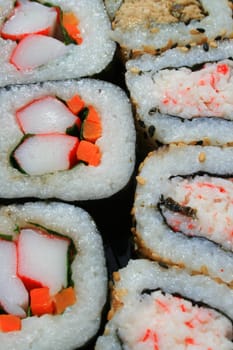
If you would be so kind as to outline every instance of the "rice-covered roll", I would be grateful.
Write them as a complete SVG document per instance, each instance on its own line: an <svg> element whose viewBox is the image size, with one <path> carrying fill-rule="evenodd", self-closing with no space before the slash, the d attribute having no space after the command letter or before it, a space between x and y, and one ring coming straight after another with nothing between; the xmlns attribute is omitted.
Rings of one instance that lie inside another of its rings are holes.
<svg viewBox="0 0 233 350"><path fill-rule="evenodd" d="M184 270L176 268L166 268L148 260L130 260L127 266L114 273L114 280L111 297L111 309L108 315L109 322L105 326L104 335L99 337L95 348L97 350L178 350L192 349L209 350L232 350L233 329L232 325L233 315L232 311L233 303L233 291L225 285L216 283L207 276L191 275Z"/></svg>
<svg viewBox="0 0 233 350"><path fill-rule="evenodd" d="M115 44L109 36L111 25L102 0L76 0L78 1L55 0L50 2L44 1L16 0L5 0L0 2L0 49L1 53L0 62L0 86L5 86L10 84L35 82L51 80L57 80L90 76L98 73L104 70L111 61L113 57L115 49Z"/></svg>
<svg viewBox="0 0 233 350"><path fill-rule="evenodd" d="M1 206L0 211L0 259L1 265L0 282L0 301L1 305L0 326L0 337L1 347L7 350L18 349L33 349L48 350L52 349L69 350L82 347L95 336L100 326L102 311L106 301L107 289L107 274L102 240L94 222L88 213L82 209L68 204L51 202L47 203L38 202L21 205Z"/></svg>
<svg viewBox="0 0 233 350"><path fill-rule="evenodd" d="M0 146L0 197L5 198L33 197L42 198L58 198L71 201L97 199L109 197L124 188L128 183L134 170L135 158L135 131L130 102L124 91L120 88L110 83L99 80L85 79L77 81L46 82L42 84L26 85L20 85L0 90L1 115Z"/></svg>
<svg viewBox="0 0 233 350"><path fill-rule="evenodd" d="M227 284L233 287L233 241L232 230L233 226L232 207L233 189L232 185L233 163L233 147L222 148L211 146L179 146L171 145L150 153L141 165L137 178L137 184L133 209L135 224L133 231L139 251L142 255L168 264L172 264L186 268L194 273L210 275L213 279Z"/></svg>
<svg viewBox="0 0 233 350"><path fill-rule="evenodd" d="M175 49L170 50L159 56L144 55L140 58L127 61L126 83L129 90L132 101L135 105L137 128L141 138L145 133L147 137L143 144L149 144L152 149L158 142L164 144L184 142L190 144L200 143L214 145L233 144L233 107L231 98L233 86L233 64L232 60L233 44L230 40L220 43L218 48L209 48L207 52L204 47L196 47L186 52Z"/></svg>
<svg viewBox="0 0 233 350"><path fill-rule="evenodd" d="M106 7L112 21L112 37L119 45L125 59L131 58L145 53L158 54L175 46L185 47L189 47L194 45L207 43L214 47L217 45L216 41L226 38L231 38L233 33L232 8L232 2L225 0L221 1L215 0L210 1L206 0L156 0L105 0Z"/></svg>

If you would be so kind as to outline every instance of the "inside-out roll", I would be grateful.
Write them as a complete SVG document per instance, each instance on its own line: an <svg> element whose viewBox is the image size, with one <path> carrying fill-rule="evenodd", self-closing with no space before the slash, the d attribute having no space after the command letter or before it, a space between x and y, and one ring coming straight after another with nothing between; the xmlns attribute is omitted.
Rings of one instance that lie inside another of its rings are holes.
<svg viewBox="0 0 233 350"><path fill-rule="evenodd" d="M228 148L193 146L178 146L172 145L150 153L141 165L137 180L133 213L135 221L134 233L139 252L144 256L166 263L183 267L195 273L208 275L219 282L224 282L232 287L233 283L232 265L233 261L232 238L232 178L233 170L232 166L233 148Z"/></svg>
<svg viewBox="0 0 233 350"><path fill-rule="evenodd" d="M114 274L114 280L112 292L111 307L109 314L109 321L106 325L104 335L99 337L95 349L99 350L116 350L125 349L129 350L144 349L158 349L162 350L179 349L186 349L194 347L202 349L232 349L232 313L233 291L225 285L220 285L206 276L192 276L182 269L161 267L156 263L147 260L139 259L130 261L126 267L121 269Z"/></svg>
<svg viewBox="0 0 233 350"><path fill-rule="evenodd" d="M53 348L64 350L80 348L94 337L100 326L102 311L106 301L107 283L107 273L102 240L94 222L87 212L80 208L62 203L45 203L39 202L20 205L1 206L0 211L0 222L1 238L0 242L1 276L1 283L0 292L1 306L4 310L0 316L0 336L1 346L5 349L39 349L47 350ZM8 328L4 327L3 318L7 308L7 315L12 317L16 314L16 319L20 319L20 326L16 329L12 322L8 324ZM68 303L68 307L63 307L66 300L70 299L69 295L70 291L72 296L72 303ZM72 248L64 249L67 241ZM12 277L8 272L9 265L13 273ZM43 292L47 290L49 295L46 299ZM6 265L6 259L11 262ZM10 252L6 257L5 251Z"/></svg>
<svg viewBox="0 0 233 350"><path fill-rule="evenodd" d="M122 89L110 83L98 80L85 79L77 81L71 81L49 82L42 84L14 86L9 89L3 88L0 92L0 97L2 109L1 117L0 148L1 157L0 164L1 169L0 192L0 197L5 198L35 197L40 198L58 198L71 201L106 198L111 196L125 187L128 183L134 169L135 159L135 131L131 108L128 98Z"/></svg>
<svg viewBox="0 0 233 350"><path fill-rule="evenodd" d="M142 0L105 0L107 10L112 20L112 37L119 45L125 59L131 58L144 53L158 54L175 46L186 47L192 45L208 43L213 46L216 46L216 40L231 37L233 32L232 11L232 3L226 0L220 2L216 0L212 1L200 0L188 1L172 1L168 0L164 1Z"/></svg>
<svg viewBox="0 0 233 350"><path fill-rule="evenodd" d="M233 63L231 58L233 46L231 40L220 43L218 48L209 48L207 52L201 47L195 47L186 52L182 52L178 48L170 50L160 56L154 57L150 55L145 55L138 59L127 61L126 83L136 110L136 124L142 138L145 133L152 147L158 142L164 144L183 142L189 144L200 144L215 145L232 144L233 124L232 125L233 111L231 100Z"/></svg>
<svg viewBox="0 0 233 350"><path fill-rule="evenodd" d="M16 2L12 0L1 1L0 20L0 48L1 52L0 63L0 86L5 86L11 84L37 82L42 81L68 79L94 75L104 70L112 60L115 50L115 43L109 38L110 22L102 1L98 0L59 1L55 0L49 3L45 1L39 1L21 0Z"/></svg>

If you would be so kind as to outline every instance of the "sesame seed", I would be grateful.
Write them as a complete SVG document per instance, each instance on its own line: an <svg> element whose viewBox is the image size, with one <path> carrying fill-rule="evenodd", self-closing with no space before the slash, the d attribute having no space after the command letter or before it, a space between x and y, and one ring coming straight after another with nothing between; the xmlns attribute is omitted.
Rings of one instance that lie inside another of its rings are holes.
<svg viewBox="0 0 233 350"><path fill-rule="evenodd" d="M158 113L158 109L155 107L154 107L150 109L148 113L150 115L152 115L156 113L157 111Z"/></svg>
<svg viewBox="0 0 233 350"><path fill-rule="evenodd" d="M143 185L147 182L146 181L143 177L139 176L136 177L137 182L141 185Z"/></svg>
<svg viewBox="0 0 233 350"><path fill-rule="evenodd" d="M203 50L207 52L208 50L209 52L209 45L206 41L203 45Z"/></svg>
<svg viewBox="0 0 233 350"><path fill-rule="evenodd" d="M152 125L150 125L148 129L148 133L150 137L153 137L155 132L155 127Z"/></svg>
<svg viewBox="0 0 233 350"><path fill-rule="evenodd" d="M205 162L206 158L206 154L203 152L201 152L198 157L200 163L201 161L201 163Z"/></svg>
<svg viewBox="0 0 233 350"><path fill-rule="evenodd" d="M159 28L151 28L150 31L152 34L158 33L159 32Z"/></svg>
<svg viewBox="0 0 233 350"><path fill-rule="evenodd" d="M183 47L179 47L180 51L185 52L186 52L190 50L185 46L181 46Z"/></svg>
<svg viewBox="0 0 233 350"><path fill-rule="evenodd" d="M217 44L215 41L211 41L209 44L209 46L213 48L217 48L218 45Z"/></svg>
<svg viewBox="0 0 233 350"><path fill-rule="evenodd" d="M205 31L205 29L203 28L196 28L197 31L201 33L204 33Z"/></svg>
<svg viewBox="0 0 233 350"><path fill-rule="evenodd" d="M138 122L139 126L143 128L145 128L145 124L144 121L143 121L139 119Z"/></svg>
<svg viewBox="0 0 233 350"><path fill-rule="evenodd" d="M135 67L131 67L133 68L130 68L130 72L134 74L139 74L140 71L139 68Z"/></svg>
<svg viewBox="0 0 233 350"><path fill-rule="evenodd" d="M196 29L191 29L190 32L191 35L196 35L200 34L200 31Z"/></svg>

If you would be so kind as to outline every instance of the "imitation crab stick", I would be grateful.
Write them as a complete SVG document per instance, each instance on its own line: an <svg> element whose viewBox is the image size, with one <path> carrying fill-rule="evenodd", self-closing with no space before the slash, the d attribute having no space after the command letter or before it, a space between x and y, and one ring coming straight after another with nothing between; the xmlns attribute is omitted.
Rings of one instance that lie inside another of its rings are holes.
<svg viewBox="0 0 233 350"><path fill-rule="evenodd" d="M19 126L23 133L28 134L54 133L56 132L65 133L67 128L70 128L76 124L77 125L78 118L71 111L64 103L54 96L47 95L37 99L34 99L25 105L16 110L16 121L18 122Z"/></svg>
<svg viewBox="0 0 233 350"><path fill-rule="evenodd" d="M67 170L73 167L76 163L76 152L79 142L78 138L68 135L60 133L53 133L49 134L40 134L31 136L24 138L14 151L12 157L21 171L31 175L39 175L47 173L51 173L62 170Z"/></svg>
<svg viewBox="0 0 233 350"><path fill-rule="evenodd" d="M32 314L35 315L40 316L46 314L53 314L54 309L52 297L50 296L50 292L48 287L43 287L41 288L36 288L31 290L30 293L30 305Z"/></svg>
<svg viewBox="0 0 233 350"><path fill-rule="evenodd" d="M76 303L76 298L75 291L73 287L69 287L64 289L63 289L54 296L53 301L54 299L55 312L56 314L60 314L63 313L66 308Z"/></svg>
<svg viewBox="0 0 233 350"><path fill-rule="evenodd" d="M0 331L4 332L8 332L21 330L21 319L18 317L14 315L8 314L1 314L0 317Z"/></svg>
<svg viewBox="0 0 233 350"><path fill-rule="evenodd" d="M57 19L57 10L53 7L45 6L39 2L27 1L18 1L11 16L7 20L3 25L0 35L5 39L20 40L30 34L34 34L53 35Z"/></svg>
<svg viewBox="0 0 233 350"><path fill-rule="evenodd" d="M91 165L95 166L99 165L101 157L101 154L98 146L97 145L85 140L81 140L77 150L77 159L85 162L89 164L87 165Z"/></svg>
<svg viewBox="0 0 233 350"><path fill-rule="evenodd" d="M96 110L93 106L88 106L88 114L83 123L82 130L82 135L85 140L92 142L94 142L100 137L102 133L102 129L101 122L100 118Z"/></svg>

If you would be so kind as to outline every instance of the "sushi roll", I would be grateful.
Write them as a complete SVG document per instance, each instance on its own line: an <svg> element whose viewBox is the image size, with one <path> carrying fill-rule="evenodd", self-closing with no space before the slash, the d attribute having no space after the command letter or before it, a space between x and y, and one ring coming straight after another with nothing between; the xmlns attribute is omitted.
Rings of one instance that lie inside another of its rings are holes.
<svg viewBox="0 0 233 350"><path fill-rule="evenodd" d="M125 60L135 57L144 53L157 54L176 46L183 47L189 47L195 45L200 45L207 43L215 47L217 46L216 41L227 38L231 38L233 33L232 8L232 2L227 0L221 1L215 0L210 1L204 0L175 0L160 0L156 1L150 0L145 1L141 0L105 0L105 4L110 17L112 21L112 37L118 44L121 50L122 55Z"/></svg>
<svg viewBox="0 0 233 350"><path fill-rule="evenodd" d="M0 48L1 52L0 65L0 86L4 86L14 84L28 83L51 80L58 80L90 76L99 73L105 69L113 59L115 48L115 43L109 38L110 22L102 1L100 0L76 0L78 1L55 0L51 2L43 1L19 0L15 1L11 0L6 1L1 1L0 18Z"/></svg>
<svg viewBox="0 0 233 350"><path fill-rule="evenodd" d="M80 208L68 204L51 202L46 204L41 202L33 203L29 202L23 205L0 206L0 226L1 233L0 246L1 274L0 298L1 304L0 327L0 335L1 347L6 350L21 349L33 349L48 350L52 349L69 350L77 349L87 344L96 334L100 326L102 311L106 301L107 285L107 274L102 240L94 222L87 212Z"/></svg>
<svg viewBox="0 0 233 350"><path fill-rule="evenodd" d="M219 282L233 287L233 273L232 266L233 262L232 217L232 201L233 147L228 147L200 146L172 145L150 153L141 165L138 173L134 204L132 212L134 221L133 231L139 255L171 265L179 266L188 270L194 274L204 274Z"/></svg>
<svg viewBox="0 0 233 350"><path fill-rule="evenodd" d="M82 201L109 197L123 189L129 182L134 169L135 159L135 131L130 102L122 89L110 83L98 80L85 79L77 81L46 82L42 84L26 85L20 85L0 90L0 98L2 109L1 117L0 146L0 179L0 198L11 198L34 197L41 198L56 198L71 201Z"/></svg>
<svg viewBox="0 0 233 350"><path fill-rule="evenodd" d="M183 143L190 144L221 145L232 144L233 138L233 110L231 100L233 65L232 61L233 45L232 41L223 41L217 48L205 47L196 47L184 52L177 48L170 50L159 56L144 55L140 58L127 61L126 83L136 110L136 121L138 132L141 139L144 134L148 137L144 142L148 144L149 149L155 148L157 144Z"/></svg>
<svg viewBox="0 0 233 350"><path fill-rule="evenodd" d="M112 291L111 308L108 316L109 320L105 327L104 335L99 337L96 344L95 350L142 350L173 350L198 349L205 350L232 349L232 342L233 336L232 321L233 291L225 285L221 285L205 276L192 276L182 269L161 267L156 263L141 259L129 261L128 265L115 273Z"/></svg>

